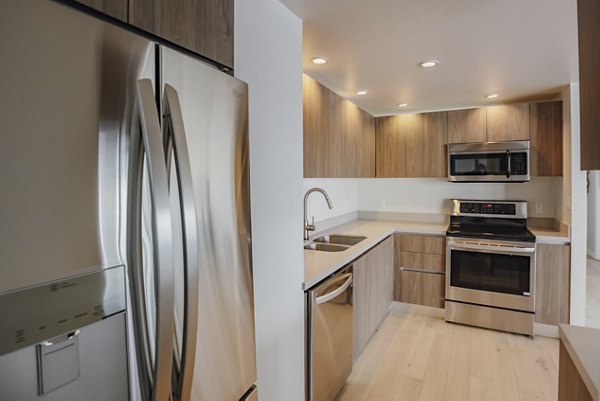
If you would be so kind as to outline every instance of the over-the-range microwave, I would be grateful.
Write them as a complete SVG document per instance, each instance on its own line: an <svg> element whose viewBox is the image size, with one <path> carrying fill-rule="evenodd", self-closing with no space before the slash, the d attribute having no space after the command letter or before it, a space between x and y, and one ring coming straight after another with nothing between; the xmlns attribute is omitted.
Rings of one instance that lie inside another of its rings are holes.
<svg viewBox="0 0 600 401"><path fill-rule="evenodd" d="M530 181L530 140L494 142L454 144L448 144L448 177L450 182L525 182Z"/></svg>

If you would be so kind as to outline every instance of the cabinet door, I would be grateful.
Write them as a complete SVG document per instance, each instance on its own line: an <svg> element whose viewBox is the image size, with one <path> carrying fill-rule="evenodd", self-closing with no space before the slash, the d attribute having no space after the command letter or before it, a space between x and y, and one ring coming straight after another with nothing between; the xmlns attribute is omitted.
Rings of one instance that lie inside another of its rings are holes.
<svg viewBox="0 0 600 401"><path fill-rule="evenodd" d="M412 114L378 118L376 124L376 149L377 177L447 177L447 112Z"/></svg>
<svg viewBox="0 0 600 401"><path fill-rule="evenodd" d="M127 22L127 0L74 0L77 2L85 5L96 10L125 22Z"/></svg>
<svg viewBox="0 0 600 401"><path fill-rule="evenodd" d="M563 245L537 244L536 249L536 305L535 322L544 324L557 325L561 323L569 324L570 292L570 246Z"/></svg>
<svg viewBox="0 0 600 401"><path fill-rule="evenodd" d="M336 94L310 77L304 75L303 79L304 167L304 178L369 178L375 176L375 119L352 103Z"/></svg>
<svg viewBox="0 0 600 401"><path fill-rule="evenodd" d="M440 308L444 308L445 290L445 274L401 270L401 292L400 301L402 302L427 306Z"/></svg>
<svg viewBox="0 0 600 401"><path fill-rule="evenodd" d="M578 0L579 52L579 88L580 96L581 170L600 170L600 122L600 2L596 0Z"/></svg>
<svg viewBox="0 0 600 401"><path fill-rule="evenodd" d="M486 108L486 121L487 141L495 142L515 140L525 140L530 139L529 126L529 104L514 104L510 105L495 106Z"/></svg>
<svg viewBox="0 0 600 401"><path fill-rule="evenodd" d="M369 288L368 265L366 255L354 262L353 267L353 362L357 359L361 352L368 342L371 336L369 325Z"/></svg>
<svg viewBox="0 0 600 401"><path fill-rule="evenodd" d="M590 401L594 400L590 393L577 368L566 348L562 339L561 339L559 344L559 362L558 395L558 401Z"/></svg>
<svg viewBox="0 0 600 401"><path fill-rule="evenodd" d="M448 111L448 143L486 142L486 108L481 108L479 109L473 109Z"/></svg>
<svg viewBox="0 0 600 401"><path fill-rule="evenodd" d="M531 176L562 176L563 133L562 120L562 101L551 102L533 103L530 106L530 124L531 146Z"/></svg>
<svg viewBox="0 0 600 401"><path fill-rule="evenodd" d="M233 29L234 5L232 0L129 0L129 23L140 28L228 67L233 68Z"/></svg>

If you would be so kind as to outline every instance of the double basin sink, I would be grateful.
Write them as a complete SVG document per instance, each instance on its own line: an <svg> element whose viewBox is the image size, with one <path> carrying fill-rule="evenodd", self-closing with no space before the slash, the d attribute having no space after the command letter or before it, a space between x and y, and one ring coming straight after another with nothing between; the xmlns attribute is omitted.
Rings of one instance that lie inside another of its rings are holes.
<svg viewBox="0 0 600 401"><path fill-rule="evenodd" d="M305 245L303 249L329 252L340 252L346 250L367 238L364 236L359 236L335 234L331 234L329 235L324 235L314 239L313 242Z"/></svg>

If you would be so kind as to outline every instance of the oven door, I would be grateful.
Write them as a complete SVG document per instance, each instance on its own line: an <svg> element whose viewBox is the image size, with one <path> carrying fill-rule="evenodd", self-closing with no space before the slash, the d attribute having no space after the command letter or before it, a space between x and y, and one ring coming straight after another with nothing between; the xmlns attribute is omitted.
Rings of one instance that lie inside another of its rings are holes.
<svg viewBox="0 0 600 401"><path fill-rule="evenodd" d="M535 245L531 243L510 242L461 238L447 238L446 285L446 299L448 300L530 312L535 312Z"/></svg>

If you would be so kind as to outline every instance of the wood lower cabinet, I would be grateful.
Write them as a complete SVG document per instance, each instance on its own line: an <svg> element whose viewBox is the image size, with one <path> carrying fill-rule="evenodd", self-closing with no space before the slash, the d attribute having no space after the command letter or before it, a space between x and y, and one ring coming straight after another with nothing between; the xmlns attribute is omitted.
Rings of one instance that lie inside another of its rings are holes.
<svg viewBox="0 0 600 401"><path fill-rule="evenodd" d="M447 177L447 112L411 114L377 118L376 125L376 176L381 178L398 177Z"/></svg>
<svg viewBox="0 0 600 401"><path fill-rule="evenodd" d="M311 78L304 74L303 79L303 96L304 164L304 178L369 178L375 177L375 118Z"/></svg>
<svg viewBox="0 0 600 401"><path fill-rule="evenodd" d="M558 401L593 401L593 398L579 373L561 338L559 349L559 373L558 396Z"/></svg>
<svg viewBox="0 0 600 401"><path fill-rule="evenodd" d="M563 152L563 142L562 101L556 101L554 102L543 102L530 104L530 126L531 148L531 176L562 176Z"/></svg>
<svg viewBox="0 0 600 401"><path fill-rule="evenodd" d="M440 308L444 308L445 298L445 274L422 272L410 270L400 270L400 292L399 301L402 302Z"/></svg>
<svg viewBox="0 0 600 401"><path fill-rule="evenodd" d="M233 56L234 24L234 0L129 0L129 24L149 32L228 67L233 68L234 64Z"/></svg>
<svg viewBox="0 0 600 401"><path fill-rule="evenodd" d="M78 3L85 5L98 11L118 19L124 22L127 22L127 18L128 0L74 0Z"/></svg>
<svg viewBox="0 0 600 401"><path fill-rule="evenodd" d="M485 142L487 137L486 130L486 108L480 108L478 109L472 109L448 111L448 143L458 143L481 142Z"/></svg>
<svg viewBox="0 0 600 401"><path fill-rule="evenodd" d="M577 0L578 7L579 73L580 127L581 140L580 149L582 170L600 170L600 88L600 2L596 0Z"/></svg>
<svg viewBox="0 0 600 401"><path fill-rule="evenodd" d="M353 361L357 358L385 317L393 300L393 282L394 278L393 267L394 263L393 238L389 237L353 263Z"/></svg>
<svg viewBox="0 0 600 401"><path fill-rule="evenodd" d="M552 325L557 325L561 323L569 324L570 296L570 245L536 244L536 305L535 322Z"/></svg>
<svg viewBox="0 0 600 401"><path fill-rule="evenodd" d="M394 243L395 264L394 273L394 297L396 301L440 308L444 308L445 292L445 238L438 236L428 236L396 235Z"/></svg>
<svg viewBox="0 0 600 401"><path fill-rule="evenodd" d="M514 140L526 140L530 139L529 115L529 104L512 104L508 105L495 106L486 108L486 121L487 141L496 142Z"/></svg>

